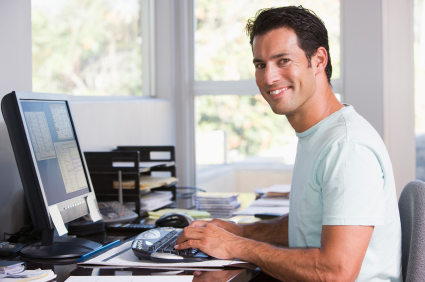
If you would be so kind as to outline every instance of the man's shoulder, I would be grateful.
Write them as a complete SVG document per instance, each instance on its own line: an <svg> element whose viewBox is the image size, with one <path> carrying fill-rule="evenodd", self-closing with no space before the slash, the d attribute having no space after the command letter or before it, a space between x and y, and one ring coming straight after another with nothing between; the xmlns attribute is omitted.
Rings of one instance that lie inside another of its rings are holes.
<svg viewBox="0 0 425 282"><path fill-rule="evenodd" d="M383 141L379 134L375 129L368 121L355 111L353 106L347 105L346 106L334 114L332 118L327 122L324 125L322 129L322 137L328 141L328 145L332 146L338 143L354 143L368 147L373 146L383 146Z"/></svg>
<svg viewBox="0 0 425 282"><path fill-rule="evenodd" d="M345 134L345 141L350 143L354 143L368 147L372 147L373 148L377 146L380 147L385 146L381 137L374 127L364 118L354 110L353 106L348 106L345 111L341 111L341 115L344 120Z"/></svg>

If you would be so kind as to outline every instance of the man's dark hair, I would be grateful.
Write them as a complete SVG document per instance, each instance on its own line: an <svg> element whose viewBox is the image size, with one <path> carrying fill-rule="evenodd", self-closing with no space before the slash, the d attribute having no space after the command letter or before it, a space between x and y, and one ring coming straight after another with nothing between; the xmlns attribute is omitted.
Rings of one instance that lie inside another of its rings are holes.
<svg viewBox="0 0 425 282"><path fill-rule="evenodd" d="M317 51L318 47L324 47L328 54L328 61L325 70L329 84L332 72L331 60L329 50L328 35L327 30L322 20L312 11L301 6L285 6L287 7L269 8L259 10L254 18L249 19L245 28L247 34L250 38L250 43L252 47L255 36L263 35L272 30L284 27L292 29L297 36L298 46L305 52L309 65L307 66L311 67L311 58Z"/></svg>

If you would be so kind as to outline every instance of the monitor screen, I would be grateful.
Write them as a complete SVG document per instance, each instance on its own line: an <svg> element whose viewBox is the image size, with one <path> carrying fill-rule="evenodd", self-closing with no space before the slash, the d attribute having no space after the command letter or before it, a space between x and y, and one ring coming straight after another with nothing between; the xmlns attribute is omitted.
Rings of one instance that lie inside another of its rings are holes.
<svg viewBox="0 0 425 282"><path fill-rule="evenodd" d="M67 103L63 101L21 100L21 106L27 130L36 161L36 165L41 180L41 184L47 201L49 206L90 192L86 175L75 135L75 131L71 121Z"/></svg>

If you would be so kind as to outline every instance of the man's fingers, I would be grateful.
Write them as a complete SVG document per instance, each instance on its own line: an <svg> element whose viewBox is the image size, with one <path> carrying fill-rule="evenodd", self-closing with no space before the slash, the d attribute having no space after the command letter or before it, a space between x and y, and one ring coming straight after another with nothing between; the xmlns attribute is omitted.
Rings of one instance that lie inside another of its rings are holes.
<svg viewBox="0 0 425 282"><path fill-rule="evenodd" d="M197 221L193 221L188 227L201 227L208 223L207 221L201 220L195 220Z"/></svg>
<svg viewBox="0 0 425 282"><path fill-rule="evenodd" d="M194 249L199 249L201 244L200 245L200 240L188 240L174 246L174 248L178 250L183 249L193 248Z"/></svg>
<svg viewBox="0 0 425 282"><path fill-rule="evenodd" d="M181 244L181 243L191 239L196 239L198 240L203 238L204 236L204 228L202 227L186 227L179 237L176 242L176 244Z"/></svg>

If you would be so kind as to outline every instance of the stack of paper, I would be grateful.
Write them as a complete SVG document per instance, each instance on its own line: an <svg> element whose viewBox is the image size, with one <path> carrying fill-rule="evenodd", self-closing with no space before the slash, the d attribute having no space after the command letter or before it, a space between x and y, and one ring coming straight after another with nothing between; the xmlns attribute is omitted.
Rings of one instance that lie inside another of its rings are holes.
<svg viewBox="0 0 425 282"><path fill-rule="evenodd" d="M25 264L24 262L14 261L0 261L0 278L7 276L7 275L19 273L25 270Z"/></svg>
<svg viewBox="0 0 425 282"><path fill-rule="evenodd" d="M153 191L155 192L150 192L145 194L141 196L140 203L140 209L146 211L151 211L164 207L173 203L172 199L173 195L171 191ZM135 210L135 206L134 202L128 202L124 204L128 209Z"/></svg>
<svg viewBox="0 0 425 282"><path fill-rule="evenodd" d="M155 210L173 203L171 200L173 196L172 192L170 191L154 191L156 192L151 192L141 196L140 205L141 203L141 209L146 211L150 211Z"/></svg>
<svg viewBox="0 0 425 282"><path fill-rule="evenodd" d="M237 200L238 194L225 195L218 193L198 193L195 199L196 209L202 211L208 211L211 215L211 217L228 218L232 217L234 212L240 207L240 203Z"/></svg>
<svg viewBox="0 0 425 282"><path fill-rule="evenodd" d="M4 275L1 279L2 282L33 281L40 282L49 281L57 277L56 276L52 270L42 270L38 269L36 270L26 270L17 274L13 274L5 276Z"/></svg>
<svg viewBox="0 0 425 282"><path fill-rule="evenodd" d="M289 201L290 185L274 185L268 188L259 188L255 189L256 193L261 195L262 197L252 202L250 206L242 210L236 212L235 215L254 215L258 214L265 215L269 214L272 215L284 215L289 213Z"/></svg>

